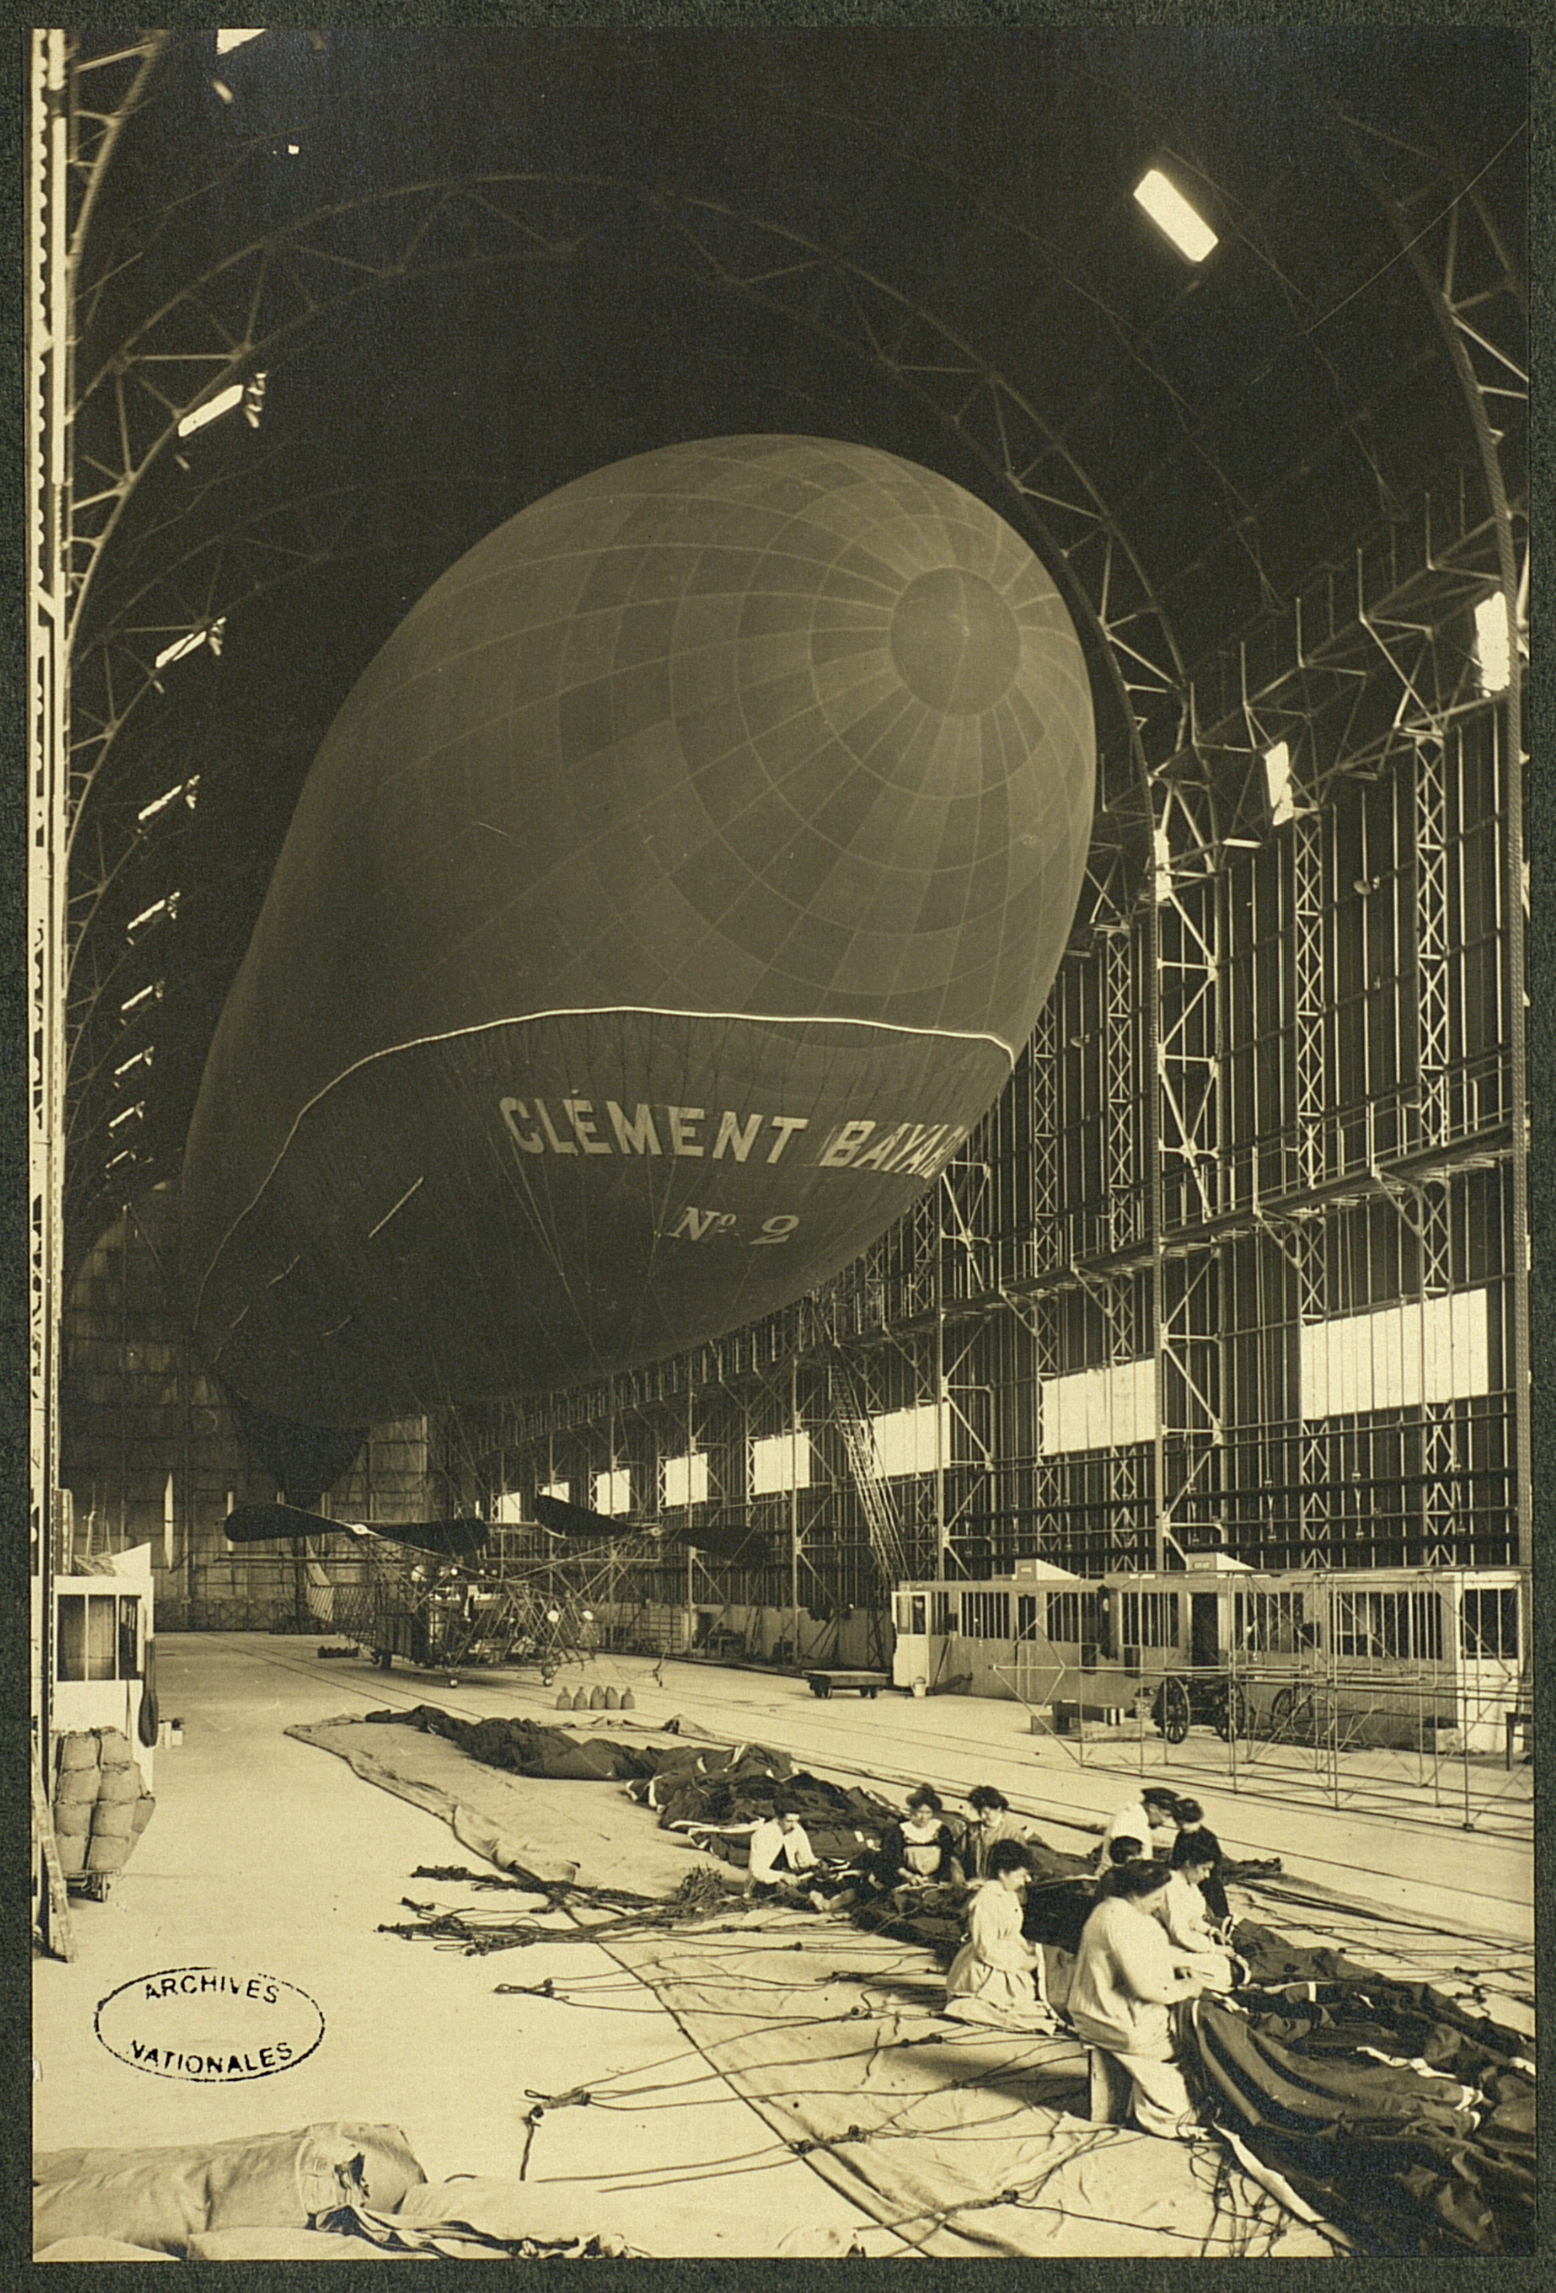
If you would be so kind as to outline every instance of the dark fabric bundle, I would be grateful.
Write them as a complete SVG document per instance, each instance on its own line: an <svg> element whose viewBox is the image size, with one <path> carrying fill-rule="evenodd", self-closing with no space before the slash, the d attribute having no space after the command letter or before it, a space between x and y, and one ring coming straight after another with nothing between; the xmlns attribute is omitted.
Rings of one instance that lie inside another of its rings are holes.
<svg viewBox="0 0 1556 2293"><path fill-rule="evenodd" d="M876 1796L792 1769L787 1755L753 1744L728 1753L721 1769L710 1762L705 1751L689 1763L672 1754L647 1795L660 1812L661 1828L708 1829L707 1849L740 1868L749 1861L745 1837L718 1837L719 1828L750 1824L767 1818L780 1807L797 1813L819 1860L847 1864L866 1858L878 1843L884 1826L895 1819L896 1811Z"/></svg>
<svg viewBox="0 0 1556 2293"><path fill-rule="evenodd" d="M482 1764L540 1779L621 1781L653 1775L655 1755L613 1739L600 1738L582 1741L564 1731L521 1719L488 1718L472 1724L434 1707L420 1705L409 1710L380 1710L364 1715L368 1721L409 1726L446 1738Z"/></svg>
<svg viewBox="0 0 1556 2293"><path fill-rule="evenodd" d="M1535 2176L1533 2079L1513 2062L1517 2040L1454 2016L1449 2004L1420 1987L1355 1974L1308 1999L1239 2006L1206 1997L1182 2012L1181 2050L1207 2115L1233 2129L1308 2202L1373 2252L1517 2254L1533 2250Z"/></svg>

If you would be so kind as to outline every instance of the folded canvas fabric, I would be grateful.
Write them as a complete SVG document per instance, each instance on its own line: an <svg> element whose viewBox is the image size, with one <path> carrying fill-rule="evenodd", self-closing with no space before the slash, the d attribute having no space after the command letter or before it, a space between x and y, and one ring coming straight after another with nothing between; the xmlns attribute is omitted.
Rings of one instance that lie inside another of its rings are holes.
<svg viewBox="0 0 1556 2293"><path fill-rule="evenodd" d="M437 2253L449 2258L479 2258L495 2254L518 2258L624 2256L631 2250L621 2232L596 2218L600 2201L595 2190L484 2177L466 2177L435 2184L420 2184L394 2210L355 2204L329 2217L333 2227L393 2251Z"/></svg>
<svg viewBox="0 0 1556 2293"><path fill-rule="evenodd" d="M192 2261L394 2261L404 2256L361 2237L332 2231L286 2228L243 2228L201 2232L190 2239L185 2258ZM146 2258L168 2258L172 2256L147 2254Z"/></svg>
<svg viewBox="0 0 1556 2293"><path fill-rule="evenodd" d="M34 2262L100 2262L104 2261L173 2262L178 2258L174 2254L124 2242L110 2237L89 2235L63 2238L33 2254Z"/></svg>
<svg viewBox="0 0 1556 2293"><path fill-rule="evenodd" d="M285 2132L189 2146L42 2153L34 2162L34 2249L77 2236L104 2236L170 2252L184 2252L194 2235L220 2228L307 2228L315 2217L357 2200L385 2207L397 2205L411 2186L425 2178L400 2129L391 2126L328 2123Z"/></svg>

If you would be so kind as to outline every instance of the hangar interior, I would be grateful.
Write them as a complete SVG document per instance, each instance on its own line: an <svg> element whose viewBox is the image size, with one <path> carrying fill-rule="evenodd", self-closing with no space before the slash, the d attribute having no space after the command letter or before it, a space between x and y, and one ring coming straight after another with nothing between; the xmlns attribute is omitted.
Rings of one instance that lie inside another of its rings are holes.
<svg viewBox="0 0 1556 2293"><path fill-rule="evenodd" d="M1085 1586L1224 1569L1391 1586L1375 1652L1435 1659L1408 1621L1418 1588L1467 1582L1460 1653L1502 1666L1475 1813L1512 1850L1526 1845L1532 1493L1525 728L1529 601L1526 47L1495 31L484 34L348 29L35 36L29 260L37 449L31 499L31 1416L34 1717L46 1740L63 1656L58 1589L142 1546L163 1651L342 1639L468 1681L506 1650L446 1636L458 1573L328 1525L482 1521L491 1580L540 1604L555 1645L523 1640L527 1694L603 1664L642 1688L682 1658L767 1683L831 1666L892 1673L894 1589L952 1587L961 1642L1010 1634L980 1593L1037 1562ZM223 1523L278 1488L191 1337L178 1277L181 1161L208 1052L315 753L365 667L429 584L505 518L602 465L691 438L780 434L857 441L938 471L999 513L1057 584L1084 652L1096 718L1096 806L1082 892L1055 981L1003 1094L904 1218L822 1285L760 1321L545 1392L425 1396L370 1427L302 1537L235 1545ZM1090 1752L1080 1724L1064 1790L1146 1759L1143 1713ZM1211 246L1189 251L1141 203L1149 170L1175 184ZM1415 1766L1375 1786L1399 1817L1446 1789L1418 1731ZM581 1542L539 1525L547 1497L604 1517Z"/></svg>

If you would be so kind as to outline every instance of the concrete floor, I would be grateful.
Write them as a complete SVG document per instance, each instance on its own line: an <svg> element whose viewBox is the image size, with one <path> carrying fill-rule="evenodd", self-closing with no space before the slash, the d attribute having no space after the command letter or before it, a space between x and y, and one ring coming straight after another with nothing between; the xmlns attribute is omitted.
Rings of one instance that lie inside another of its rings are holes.
<svg viewBox="0 0 1556 2293"><path fill-rule="evenodd" d="M797 2158L730 2182L651 2189L666 2171L750 2152L767 2138L754 2112L689 2053L678 2027L646 1990L623 2010L584 2015L539 1997L493 1999L493 1965L376 1932L400 1918L405 1895L480 1902L472 1892L410 1881L414 1867L471 1861L440 1820L359 1780L343 1762L284 1735L290 1725L423 1700L470 1718L507 1713L571 1724L534 1676L380 1674L362 1659L321 1660L312 1640L205 1634L159 1640L160 1708L183 1719L183 1746L157 1752L156 1817L104 1903L73 1902L76 1961L39 1960L34 1984L35 2136L39 2148L212 2139L339 2118L401 2125L429 2176L517 2173L532 2096L660 2064L648 2087L700 2079L695 2110L616 2110L609 2118L609 2169L643 2251L696 2255L885 2249L862 2215ZM797 1679L693 1665L601 1656L563 1678L632 1685L641 1722L683 1714L721 1737L779 1744L821 1774L877 1782L891 1797L926 1779L948 1796L993 1781L1056 1847L1083 1848L1140 1777L1076 1760L1057 1740L1033 1737L1018 1706L965 1699L814 1699ZM1527 1839L1462 1833L1449 1822L1333 1810L1226 1790L1188 1758L1169 1773L1206 1802L1208 1817L1234 1856L1280 1855L1287 1875L1363 1924L1385 1910L1395 1958L1421 1936L1420 1972L1452 1963L1522 1970L1533 1931L1532 1849ZM152 2077L115 2059L93 2034L97 2002L137 1976L193 1964L280 1976L320 2004L326 2035L314 2055L282 2074L223 2086ZM600 2176L599 2113L575 2109L548 2112L531 2176ZM547 1948L545 1973L598 1981L599 1953L586 1944Z"/></svg>

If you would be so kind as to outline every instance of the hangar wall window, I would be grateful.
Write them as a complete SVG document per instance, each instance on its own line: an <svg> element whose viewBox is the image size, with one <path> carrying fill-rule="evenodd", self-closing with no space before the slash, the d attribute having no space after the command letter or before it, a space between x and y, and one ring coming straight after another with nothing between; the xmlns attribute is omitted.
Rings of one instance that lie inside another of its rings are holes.
<svg viewBox="0 0 1556 2293"><path fill-rule="evenodd" d="M802 1430L753 1440L751 1444L751 1493L755 1496L785 1492L812 1485L814 1478L812 1450L809 1435Z"/></svg>
<svg viewBox="0 0 1556 2293"><path fill-rule="evenodd" d="M890 1478L933 1472L951 1457L951 1408L949 1402L927 1403L878 1416L871 1421L876 1471L879 1477Z"/></svg>
<svg viewBox="0 0 1556 2293"><path fill-rule="evenodd" d="M609 1517L625 1515L630 1511L632 1502L629 1469L624 1468L596 1474L593 1478L594 1510Z"/></svg>
<svg viewBox="0 0 1556 2293"><path fill-rule="evenodd" d="M707 1502L709 1482L707 1456L701 1452L662 1460L663 1502L668 1508L681 1508Z"/></svg>
<svg viewBox="0 0 1556 2293"><path fill-rule="evenodd" d="M1303 1327L1301 1334L1301 1394L1304 1419L1467 1399L1490 1391L1489 1298L1484 1289L1329 1320Z"/></svg>
<svg viewBox="0 0 1556 2293"><path fill-rule="evenodd" d="M1153 1359L1143 1358L1041 1381L1040 1421L1042 1455L1126 1445L1152 1439L1155 1431L1156 1371Z"/></svg>
<svg viewBox="0 0 1556 2293"><path fill-rule="evenodd" d="M497 1495L493 1504L492 1518L494 1525L507 1526L521 1525L526 1516L523 1496L518 1491L504 1491Z"/></svg>
<svg viewBox="0 0 1556 2293"><path fill-rule="evenodd" d="M538 1494L565 1503L571 1502L571 1483L567 1480L556 1480L539 1488Z"/></svg>
<svg viewBox="0 0 1556 2293"><path fill-rule="evenodd" d="M1517 1659L1520 1653L1519 1598L1517 1587L1466 1587L1461 1598L1461 1643L1464 1656L1471 1659Z"/></svg>

